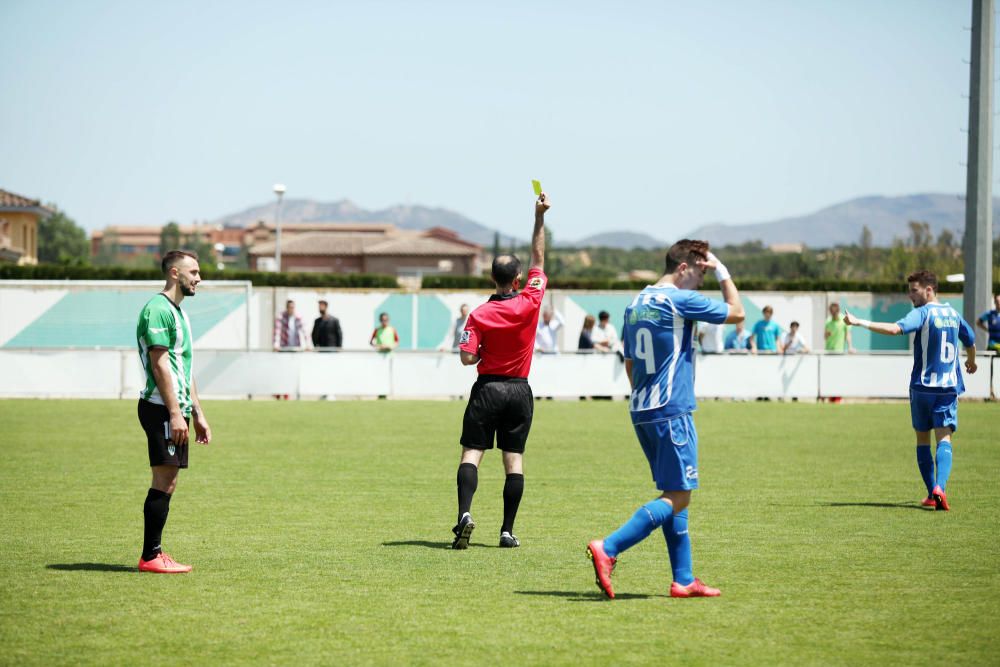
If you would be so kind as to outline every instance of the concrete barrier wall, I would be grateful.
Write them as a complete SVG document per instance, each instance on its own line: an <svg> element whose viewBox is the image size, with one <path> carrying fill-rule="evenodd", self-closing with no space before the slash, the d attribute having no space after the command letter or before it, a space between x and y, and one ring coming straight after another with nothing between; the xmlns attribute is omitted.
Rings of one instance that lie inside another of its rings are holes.
<svg viewBox="0 0 1000 667"><path fill-rule="evenodd" d="M429 290L412 293L395 290L324 290L293 288L253 288L246 283L207 281L183 305L191 319L196 349L271 350L274 319L284 308L286 300L294 300L308 336L318 312L318 300L328 300L331 312L341 320L345 350L369 350L368 341L381 311L388 313L400 336L400 350L432 350L451 348L453 323L463 302L473 308L487 301L490 291L447 291ZM143 303L163 286L159 281L0 281L0 349L89 347L94 348L133 347L136 316ZM824 326L829 303L836 301L864 319L896 321L912 308L904 294L743 292L742 297L749 328L762 317L763 306L772 305L776 322L785 329L793 320L801 323L800 334L812 350L822 350ZM606 309L611 315L611 322L620 334L624 309L635 296L634 292L611 291L591 292L548 290L544 303L561 314L566 324L557 336L561 352L576 352L584 317ZM874 335L856 327L851 331L855 348L860 352L908 350L910 337ZM942 299L961 311L961 297L947 296Z"/></svg>
<svg viewBox="0 0 1000 667"><path fill-rule="evenodd" d="M259 351L208 350L196 353L194 369L200 396L224 398L286 394L293 396L386 396L398 398L437 398L467 395L476 375L475 368L462 366L454 353L399 352L386 355L373 352L305 353L279 353ZM906 399L912 362L909 354L881 355L799 355L791 356L699 355L696 364L696 394L703 398L796 398L806 400L829 396ZM144 380L135 351L67 350L0 350L0 397L28 397L129 398L137 396ZM565 354L535 356L529 381L536 395L560 397L603 396L626 397L630 391L623 364L615 355ZM967 398L983 399L998 394L1000 362L996 356L982 356L977 374L966 376Z"/></svg>

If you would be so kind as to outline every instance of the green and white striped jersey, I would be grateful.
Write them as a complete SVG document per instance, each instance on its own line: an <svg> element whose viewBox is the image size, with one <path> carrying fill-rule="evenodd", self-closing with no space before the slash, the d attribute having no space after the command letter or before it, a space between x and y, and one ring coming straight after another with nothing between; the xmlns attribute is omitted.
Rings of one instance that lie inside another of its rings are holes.
<svg viewBox="0 0 1000 667"><path fill-rule="evenodd" d="M145 384L140 393L141 398L153 403L165 405L155 381L149 354L151 347L167 348L172 385L183 415L190 416L192 409L191 391L192 377L192 341L190 324L186 314L161 292L148 301L140 312L136 332L140 362L144 371Z"/></svg>

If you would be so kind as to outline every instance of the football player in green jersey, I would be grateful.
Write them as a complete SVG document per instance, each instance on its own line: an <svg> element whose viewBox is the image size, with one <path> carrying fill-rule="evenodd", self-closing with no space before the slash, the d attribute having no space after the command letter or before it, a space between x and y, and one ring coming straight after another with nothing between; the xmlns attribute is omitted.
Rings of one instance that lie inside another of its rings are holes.
<svg viewBox="0 0 1000 667"><path fill-rule="evenodd" d="M189 320L180 305L185 297L194 296L201 277L196 255L174 249L164 255L161 265L166 281L164 289L146 303L139 315L136 333L139 357L146 377L138 405L138 417L147 437L149 460L152 472L152 482L144 506L144 544L139 566L139 571L159 573L182 573L191 571L192 567L175 562L161 547L161 535L168 515L170 499L176 487L179 469L188 467L189 419L193 416L196 442L208 445L211 439L211 430L201 408L192 372L192 338Z"/></svg>

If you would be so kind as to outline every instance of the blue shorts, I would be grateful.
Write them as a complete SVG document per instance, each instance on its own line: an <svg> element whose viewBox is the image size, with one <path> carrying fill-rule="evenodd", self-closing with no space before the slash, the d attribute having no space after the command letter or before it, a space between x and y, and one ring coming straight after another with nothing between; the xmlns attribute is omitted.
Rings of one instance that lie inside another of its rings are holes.
<svg viewBox="0 0 1000 667"><path fill-rule="evenodd" d="M698 488L697 451L697 435L692 415L688 413L670 419L653 422L634 424L634 428L640 443L649 463L653 479L658 489L662 491L692 490Z"/></svg>
<svg viewBox="0 0 1000 667"><path fill-rule="evenodd" d="M950 427L953 432L957 431L958 420L957 416L958 398L956 393L930 393L918 392L911 389L910 393L911 409L911 419L914 430L924 432L939 428Z"/></svg>

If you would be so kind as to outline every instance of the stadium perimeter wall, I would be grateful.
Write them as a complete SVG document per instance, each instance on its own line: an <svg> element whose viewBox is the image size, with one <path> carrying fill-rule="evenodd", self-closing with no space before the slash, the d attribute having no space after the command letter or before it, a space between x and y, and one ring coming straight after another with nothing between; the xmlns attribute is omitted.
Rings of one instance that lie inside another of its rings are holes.
<svg viewBox="0 0 1000 667"><path fill-rule="evenodd" d="M328 352L279 353L264 351L203 350L196 353L194 369L200 395L206 398L232 398L286 394L304 397L332 396L351 397L435 398L466 396L476 376L475 368L462 366L455 353L443 352ZM702 398L752 399L759 397L808 400L831 396L896 399L907 398L912 358L909 354L756 356L744 355L698 355L696 365L696 394ZM137 398L143 377L135 350L46 350L0 350L0 397ZM536 395L558 397L601 396L626 397L630 392L623 364L616 355L566 354L535 356L529 380ZM994 355L982 356L977 374L966 376L967 398L983 399L1000 394L1000 360Z"/></svg>
<svg viewBox="0 0 1000 667"><path fill-rule="evenodd" d="M387 311L399 333L403 350L450 349L452 325L463 302L474 308L489 299L488 291L451 291L427 290L414 293L397 290L360 289L254 288L247 282L205 281L196 296L183 302L194 332L196 349L270 350L273 322L289 298L295 301L308 333L317 314L319 299L327 299L332 313L341 320L346 350L366 350L380 312ZM161 281L32 281L0 280L0 349L133 348L136 316L143 303L162 287ZM862 318L895 322L912 308L905 295L820 292L741 292L748 327L762 317L761 311L766 304L775 308L774 321L786 328L793 319L801 324L800 333L812 350L823 348L823 328L829 303L836 301ZM545 303L563 316L565 324L558 337L561 352L575 351L585 315L607 310L620 333L624 309L635 296L633 292L549 290ZM910 344L908 337L877 336L866 330L852 330L854 347L861 352L907 350ZM962 297L947 295L941 298L962 312Z"/></svg>

